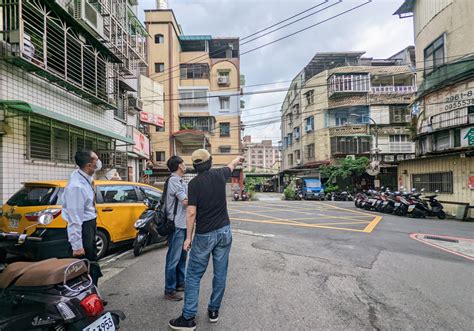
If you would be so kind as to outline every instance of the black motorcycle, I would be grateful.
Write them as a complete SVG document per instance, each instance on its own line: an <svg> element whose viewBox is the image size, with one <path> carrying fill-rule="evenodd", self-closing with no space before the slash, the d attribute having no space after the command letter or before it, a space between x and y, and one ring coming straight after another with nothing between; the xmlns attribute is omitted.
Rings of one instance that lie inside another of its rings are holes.
<svg viewBox="0 0 474 331"><path fill-rule="evenodd" d="M436 199L437 195L436 194L434 195L428 195L424 197L428 199L428 200L430 207L429 215L438 217L440 219L446 219L446 214L443 209L444 208L442 204Z"/></svg>
<svg viewBox="0 0 474 331"><path fill-rule="evenodd" d="M135 256L139 256L142 252L145 247L154 244L163 243L167 241L168 236L161 236L158 232L157 217L159 202L152 202L146 199L145 204L147 205L147 209L141 214L139 219L135 222L134 226L138 231L135 239L133 243L133 252Z"/></svg>
<svg viewBox="0 0 474 331"><path fill-rule="evenodd" d="M103 301L89 275L89 265L87 260L53 258L37 262L16 262L7 266L0 275L0 330L105 330L110 331L118 329L120 321L126 317L121 311L105 311ZM0 246L21 245L28 241L38 241L42 238L31 237L25 234L0 232Z"/></svg>

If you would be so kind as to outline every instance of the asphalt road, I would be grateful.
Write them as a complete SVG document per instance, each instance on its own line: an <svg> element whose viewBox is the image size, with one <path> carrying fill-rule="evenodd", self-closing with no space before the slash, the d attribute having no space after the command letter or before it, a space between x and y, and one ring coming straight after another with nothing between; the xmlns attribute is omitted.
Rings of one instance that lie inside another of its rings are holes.
<svg viewBox="0 0 474 331"><path fill-rule="evenodd" d="M211 292L212 262L203 278L197 323L201 330L387 330L474 330L474 256L469 260L469 240L463 249L445 249L412 239L410 234L419 233L464 238L474 238L474 224L456 221L424 220L382 215L362 211L345 202L277 201L266 200L254 202L228 202L234 234L227 288L218 324L212 326L207 320L207 302ZM148 248L138 259L128 252L102 262L105 276L99 287L109 302L109 309L121 309L128 317L123 323L123 330L166 330L168 320L181 314L182 302L171 302L163 300L165 247Z"/></svg>

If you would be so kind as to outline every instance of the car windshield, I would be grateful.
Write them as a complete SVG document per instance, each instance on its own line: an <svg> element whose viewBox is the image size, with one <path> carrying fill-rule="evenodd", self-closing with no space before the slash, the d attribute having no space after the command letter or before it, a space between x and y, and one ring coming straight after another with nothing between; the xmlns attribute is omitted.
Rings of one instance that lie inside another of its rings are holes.
<svg viewBox="0 0 474 331"><path fill-rule="evenodd" d="M307 183L306 181L306 186L309 188L319 188L321 186L320 183L321 182L313 181L308 181Z"/></svg>
<svg viewBox="0 0 474 331"><path fill-rule="evenodd" d="M12 196L6 203L10 206L19 206L23 207L28 206L44 206L54 204L57 197L56 193L58 189L57 187L35 186L25 186Z"/></svg>

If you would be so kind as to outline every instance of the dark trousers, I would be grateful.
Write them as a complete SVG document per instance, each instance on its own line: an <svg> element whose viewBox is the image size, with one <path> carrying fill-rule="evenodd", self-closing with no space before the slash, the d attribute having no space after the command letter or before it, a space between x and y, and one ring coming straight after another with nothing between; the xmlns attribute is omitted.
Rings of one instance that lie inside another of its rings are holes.
<svg viewBox="0 0 474 331"><path fill-rule="evenodd" d="M90 267L90 275L93 281L96 286L98 285L98 279L103 276L99 265L97 261L98 260L97 256L96 237L97 228L96 225L96 219L91 220L83 222L82 229L82 238L83 246L85 253L85 258L89 260L91 264Z"/></svg>

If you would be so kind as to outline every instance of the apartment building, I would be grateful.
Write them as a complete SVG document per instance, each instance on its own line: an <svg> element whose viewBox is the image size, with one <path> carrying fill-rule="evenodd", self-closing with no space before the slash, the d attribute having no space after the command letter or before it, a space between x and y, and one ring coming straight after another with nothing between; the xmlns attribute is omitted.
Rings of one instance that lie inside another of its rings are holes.
<svg viewBox="0 0 474 331"><path fill-rule="evenodd" d="M279 169L279 151L278 147L272 145L272 140L263 140L260 142L252 142L251 136L245 136L243 139L243 148L245 159L243 166L245 171L264 172L277 172Z"/></svg>
<svg viewBox="0 0 474 331"><path fill-rule="evenodd" d="M474 2L465 0L440 0L435 2L427 0L406 0L396 12L401 18L412 17L414 25L414 36L416 48L416 58L418 65L418 90L416 98L411 106L411 111L416 120L416 159L401 163L398 170L399 184L409 188L424 189L429 192L440 191L439 199L456 203L473 204L474 200L474 39L473 32ZM465 207L457 205L444 205L449 212L458 212L461 217L465 216Z"/></svg>
<svg viewBox="0 0 474 331"><path fill-rule="evenodd" d="M318 168L321 164L329 164L340 158L365 156L379 161L384 169L381 175L382 185L396 186L396 162L414 157L414 145L411 141L409 128L410 118L407 107L412 101L416 90L414 66L414 47L409 47L387 59L376 59L363 57L364 52L351 52L317 53L310 62L293 80L285 98L282 108L282 170ZM367 185L373 185L373 177L368 175L364 179Z"/></svg>
<svg viewBox="0 0 474 331"><path fill-rule="evenodd" d="M148 46L149 74L150 78L164 85L165 100L164 105L164 128L160 128L153 132L151 141L154 165L154 174L162 174L166 171L165 162L172 155L181 155L187 164L191 164L191 155L194 150L201 148L207 148L213 156L214 166L222 166L227 164L241 152L240 99L240 73L239 38L216 38L209 35L184 35L172 9L154 9L145 11L145 26L153 41ZM160 2L161 7L165 6Z"/></svg>
<svg viewBox="0 0 474 331"><path fill-rule="evenodd" d="M141 166L149 153L146 147L148 138L141 132L137 115L142 105L139 98L138 77L141 71L145 73L147 64L145 47L147 32L136 16L137 1L127 0L69 1L19 0L0 2L0 201L6 199L26 181L41 180L66 179L74 168L74 155L77 150L86 148L96 150L104 164L103 177L113 170L124 179L139 180Z"/></svg>

